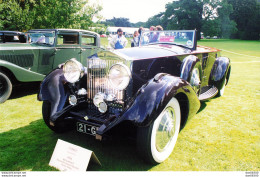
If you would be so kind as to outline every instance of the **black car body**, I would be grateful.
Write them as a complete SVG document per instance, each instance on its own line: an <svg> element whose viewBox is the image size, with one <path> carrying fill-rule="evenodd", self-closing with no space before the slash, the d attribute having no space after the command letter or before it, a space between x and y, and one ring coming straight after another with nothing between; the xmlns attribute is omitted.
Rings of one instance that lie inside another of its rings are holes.
<svg viewBox="0 0 260 177"><path fill-rule="evenodd" d="M64 132L70 128L74 128L83 133L94 135L97 139L101 140L108 135L110 131L119 127L124 123L128 123L137 128L137 144L141 155L150 162L155 163L159 163L165 160L171 153L177 140L179 129L183 127L189 118L196 114L200 107L200 101L223 95L225 86L228 82L231 70L230 59L220 56L220 50L201 46L197 46L196 37L196 31L172 31L150 32L149 31L142 34L139 47L122 49L111 51L101 51L87 58L87 64L85 67L73 59L69 60L65 64L48 75L41 84L41 88L38 99L43 101L43 117L47 125L55 132Z"/></svg>

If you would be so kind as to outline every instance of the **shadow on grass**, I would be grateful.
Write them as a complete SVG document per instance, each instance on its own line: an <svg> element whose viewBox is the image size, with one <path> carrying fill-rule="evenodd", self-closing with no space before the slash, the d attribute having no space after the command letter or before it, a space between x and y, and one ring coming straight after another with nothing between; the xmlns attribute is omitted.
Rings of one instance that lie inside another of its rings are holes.
<svg viewBox="0 0 260 177"><path fill-rule="evenodd" d="M198 110L197 114L204 110L207 106L207 103L211 101L212 100L218 99L220 97L214 97L210 99L205 101L201 101L201 105L199 110Z"/></svg>
<svg viewBox="0 0 260 177"><path fill-rule="evenodd" d="M200 103L202 104L201 105L200 108L197 113L197 114L204 110L206 108L207 104L208 101L204 101Z"/></svg>
<svg viewBox="0 0 260 177"><path fill-rule="evenodd" d="M105 143L97 141L94 137L78 133L75 130L64 134L57 134L48 129L42 120L37 120L24 127L8 131L0 134L0 171L22 171L26 170L39 171L49 171L56 170L48 165L57 141L59 139L60 139L93 151L99 159L102 164L102 167L92 163L88 166L88 171L146 171L152 167L151 165L147 165L138 155L135 147L136 145L134 141L129 141L129 139L122 139L112 140Z"/></svg>
<svg viewBox="0 0 260 177"><path fill-rule="evenodd" d="M24 83L14 87L11 95L9 99L15 99L20 98L24 96L30 95L38 93L40 87L40 83L42 82L31 82L29 83Z"/></svg>

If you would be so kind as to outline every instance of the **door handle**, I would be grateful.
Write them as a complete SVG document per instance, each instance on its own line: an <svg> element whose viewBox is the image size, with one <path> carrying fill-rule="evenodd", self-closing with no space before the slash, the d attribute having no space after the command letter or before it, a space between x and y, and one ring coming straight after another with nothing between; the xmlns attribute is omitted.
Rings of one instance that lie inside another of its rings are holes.
<svg viewBox="0 0 260 177"><path fill-rule="evenodd" d="M54 55L58 52L56 51L60 51L60 49L55 48L54 51L53 55L54 53Z"/></svg>
<svg viewBox="0 0 260 177"><path fill-rule="evenodd" d="M81 48L80 51L81 54L83 51L86 51L86 49Z"/></svg>

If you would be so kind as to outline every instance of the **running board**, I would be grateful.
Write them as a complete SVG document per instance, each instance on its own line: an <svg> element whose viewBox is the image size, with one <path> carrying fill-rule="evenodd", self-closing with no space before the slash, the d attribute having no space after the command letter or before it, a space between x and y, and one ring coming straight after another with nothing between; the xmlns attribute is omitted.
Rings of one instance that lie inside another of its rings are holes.
<svg viewBox="0 0 260 177"><path fill-rule="evenodd" d="M204 101L209 99L212 98L217 95L218 91L218 89L216 87L212 86L205 86L207 87L203 87L201 90L201 94L199 95L199 99L200 101Z"/></svg>

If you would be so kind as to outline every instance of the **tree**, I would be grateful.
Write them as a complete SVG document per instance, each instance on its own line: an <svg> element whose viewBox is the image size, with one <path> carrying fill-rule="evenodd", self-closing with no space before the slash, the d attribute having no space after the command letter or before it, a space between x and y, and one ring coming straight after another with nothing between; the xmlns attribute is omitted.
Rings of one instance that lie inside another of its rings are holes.
<svg viewBox="0 0 260 177"><path fill-rule="evenodd" d="M205 20L203 21L202 30L204 34L204 36L221 36L221 25L220 20L216 19L208 19L210 20Z"/></svg>
<svg viewBox="0 0 260 177"><path fill-rule="evenodd" d="M259 1L257 5L257 0L227 0L227 2L233 6L233 11L231 14L231 20L234 20L237 24L237 29L238 29L237 33L235 37L237 37L243 39L259 39L260 26L259 23L260 14L259 3Z"/></svg>
<svg viewBox="0 0 260 177"><path fill-rule="evenodd" d="M134 27L138 28L141 27L147 27L146 24L146 22L138 22L136 23L131 23L131 26Z"/></svg>
<svg viewBox="0 0 260 177"><path fill-rule="evenodd" d="M155 26L160 25L164 28L166 29L167 23L166 24L164 18L163 18L165 13L163 12L160 13L149 18L145 25L145 27L149 28L151 26Z"/></svg>
<svg viewBox="0 0 260 177"><path fill-rule="evenodd" d="M163 24L165 25L167 29L184 29L188 30L195 29L198 31L198 39L200 39L200 34L202 26L203 5L203 1L201 0L180 0L178 1L173 1L173 2L166 5L166 11L164 14L163 18L164 18L163 22L167 22Z"/></svg>
<svg viewBox="0 0 260 177"><path fill-rule="evenodd" d="M203 31L205 35L214 36L221 36L228 37L237 30L235 27L236 23L229 18L230 14L232 11L232 6L227 3L227 0L177 0L166 5L166 11L162 13L156 15L150 18L147 22L148 25L159 23L166 29L182 30L187 29L185 30L197 29L198 39L200 39L200 32Z"/></svg>
<svg viewBox="0 0 260 177"><path fill-rule="evenodd" d="M113 19L108 19L104 22L102 23L108 26L124 27L130 27L132 26L131 23L130 23L128 18L121 18L123 17L117 18L113 17Z"/></svg>
<svg viewBox="0 0 260 177"><path fill-rule="evenodd" d="M33 22L31 16L33 16L33 14L31 11L31 5L32 7L34 3L29 1L29 0L20 1L10 0L4 0L0 2L0 17L1 23L0 27L1 29L16 30L20 31L29 29Z"/></svg>
<svg viewBox="0 0 260 177"><path fill-rule="evenodd" d="M1 29L12 30L16 30L23 31L28 30L34 28L74 28L87 29L94 24L92 18L102 9L99 5L94 5L90 6L88 3L88 0L2 0L0 4L0 17L2 25Z"/></svg>
<svg viewBox="0 0 260 177"><path fill-rule="evenodd" d="M221 37L224 38L231 38L229 37L237 31L237 30L235 21L231 20L230 19L230 15L233 11L232 5L228 4L227 1L228 0L223 0L220 4L220 6L222 7L218 8L218 20L220 21L221 29Z"/></svg>
<svg viewBox="0 0 260 177"><path fill-rule="evenodd" d="M94 24L92 20L95 14L97 14L102 8L99 6L88 6L88 0L37 0L37 2L35 8L35 19L33 24L33 28L38 28L36 27L45 28L72 28L87 29Z"/></svg>

